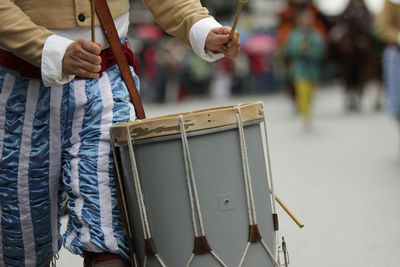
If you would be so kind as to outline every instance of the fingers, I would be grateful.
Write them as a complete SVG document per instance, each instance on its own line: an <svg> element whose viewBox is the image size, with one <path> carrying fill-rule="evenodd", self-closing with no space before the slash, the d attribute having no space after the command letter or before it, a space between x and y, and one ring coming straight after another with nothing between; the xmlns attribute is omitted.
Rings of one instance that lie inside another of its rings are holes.
<svg viewBox="0 0 400 267"><path fill-rule="evenodd" d="M215 41L214 45L217 45L218 46L226 44L228 41L229 43L229 34L225 34L223 35L216 35L215 37Z"/></svg>
<svg viewBox="0 0 400 267"><path fill-rule="evenodd" d="M236 57L240 50L240 43L239 34L236 30L231 41L229 37L231 31L231 27L219 27L211 30L206 40L205 47L209 50L213 52L220 53L224 53L228 57Z"/></svg>
<svg viewBox="0 0 400 267"><path fill-rule="evenodd" d="M241 44L240 41L240 36L238 32L236 31L233 36L232 40L230 40L227 44L222 47L222 53L228 58L233 58L237 57L240 51Z"/></svg>
<svg viewBox="0 0 400 267"><path fill-rule="evenodd" d="M98 72L100 71L101 67L101 56L100 58L101 49L100 44L94 43L90 41L86 40L77 40L70 45L65 52L64 57L62 63L62 69L63 73L75 75L85 78L98 78L99 76Z"/></svg>
<svg viewBox="0 0 400 267"><path fill-rule="evenodd" d="M222 53L226 56L224 57L230 58L232 59L237 57L240 51L240 47L238 47L234 49L226 47L223 47L222 49Z"/></svg>
<svg viewBox="0 0 400 267"><path fill-rule="evenodd" d="M95 72L97 73L91 72L81 68L77 68L76 70L75 68L76 74L74 75L78 75L77 76L91 79L95 79L99 78L99 73Z"/></svg>
<svg viewBox="0 0 400 267"><path fill-rule="evenodd" d="M232 41L231 39L226 46L229 48L234 47L232 46L239 45L240 47L240 36L239 32L235 31L235 33L233 35Z"/></svg>
<svg viewBox="0 0 400 267"><path fill-rule="evenodd" d="M89 53L96 55L100 55L101 51L100 44L98 43L94 43L88 40L85 40L81 39L77 41L80 45L81 43L82 48Z"/></svg>
<svg viewBox="0 0 400 267"><path fill-rule="evenodd" d="M101 57L94 54L91 54L86 51L82 50L83 51L79 51L76 55L77 58L84 61L95 65L99 65L100 67L101 61Z"/></svg>
<svg viewBox="0 0 400 267"><path fill-rule="evenodd" d="M222 27L214 28L213 31L217 34L225 35L227 34L229 35L231 31L231 29L232 28L226 26Z"/></svg>

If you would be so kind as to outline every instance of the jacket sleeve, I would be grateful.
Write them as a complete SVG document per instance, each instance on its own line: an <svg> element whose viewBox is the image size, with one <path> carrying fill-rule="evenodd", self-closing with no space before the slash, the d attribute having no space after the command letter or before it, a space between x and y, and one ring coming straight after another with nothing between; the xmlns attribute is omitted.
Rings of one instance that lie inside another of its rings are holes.
<svg viewBox="0 0 400 267"><path fill-rule="evenodd" d="M391 22L392 21L394 16L396 16L395 12L392 11L397 10L398 10L398 7L394 5L396 4L391 3L387 0L386 0L384 6L383 10L379 16L377 20L377 26L378 30L386 42L393 44L399 44L400 34L400 28L395 28Z"/></svg>
<svg viewBox="0 0 400 267"><path fill-rule="evenodd" d="M198 21L202 19L210 17L207 9L202 6L199 0L144 0L145 4L157 22L167 33L172 35L176 37L185 43L190 46L189 35L190 30L193 25Z"/></svg>
<svg viewBox="0 0 400 267"><path fill-rule="evenodd" d="M16 6L12 0L0 0L0 46L5 49L11 52L15 55L36 66L40 67L43 46L47 39L52 33L44 27L39 26L32 22L30 18L17 6Z"/></svg>

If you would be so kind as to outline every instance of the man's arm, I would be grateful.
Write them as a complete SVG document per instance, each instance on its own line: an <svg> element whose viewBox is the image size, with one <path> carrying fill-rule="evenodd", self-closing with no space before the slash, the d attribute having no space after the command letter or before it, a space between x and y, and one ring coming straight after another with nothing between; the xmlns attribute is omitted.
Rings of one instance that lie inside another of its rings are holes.
<svg viewBox="0 0 400 267"><path fill-rule="evenodd" d="M188 45L192 47L199 56L208 61L212 61L217 59L224 55L231 58L236 57L240 49L239 32L235 32L233 40L229 41L230 27L223 27L210 16L208 10L202 6L199 0L177 0L173 1L167 0L162 1L158 0L144 0L145 4L150 11L157 22L166 32L176 37ZM211 54L218 52L221 56ZM210 51L202 51L207 49Z"/></svg>
<svg viewBox="0 0 400 267"><path fill-rule="evenodd" d="M47 39L52 33L45 28L34 24L31 20L19 7L15 5L13 1L7 0L0 0L0 46L7 50L12 52L13 54L38 67L40 67L41 63L42 49Z"/></svg>
<svg viewBox="0 0 400 267"><path fill-rule="evenodd" d="M210 18L209 13L207 9L202 6L199 0L177 0L173 1L169 0L143 0L146 6L152 14L157 23L169 34L175 36L186 44L190 46L189 35L190 30L195 23L200 20L206 18Z"/></svg>

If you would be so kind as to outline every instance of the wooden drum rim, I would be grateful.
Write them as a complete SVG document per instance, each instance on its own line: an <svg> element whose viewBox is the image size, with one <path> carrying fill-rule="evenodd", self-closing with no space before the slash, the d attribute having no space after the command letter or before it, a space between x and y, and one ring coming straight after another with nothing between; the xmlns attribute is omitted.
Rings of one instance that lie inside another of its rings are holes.
<svg viewBox="0 0 400 267"><path fill-rule="evenodd" d="M182 114L185 124L186 132L191 132L215 128L237 124L236 107L240 106L243 122L246 122L263 119L263 104L259 102L245 104L228 106L205 109L191 112L180 113L134 121L120 124L111 127L112 135L115 143L127 143L127 128L129 130L132 140L140 140L149 138L180 134L179 118Z"/></svg>

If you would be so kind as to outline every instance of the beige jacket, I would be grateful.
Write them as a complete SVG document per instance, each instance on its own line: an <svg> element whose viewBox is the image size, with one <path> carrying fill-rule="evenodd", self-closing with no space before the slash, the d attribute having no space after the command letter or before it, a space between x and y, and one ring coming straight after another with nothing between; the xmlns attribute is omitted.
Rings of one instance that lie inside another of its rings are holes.
<svg viewBox="0 0 400 267"><path fill-rule="evenodd" d="M11 52L17 56L38 67L41 65L41 57L44 44L47 38L53 34L47 29L60 29L82 27L90 27L90 0L0 0L0 46ZM201 19L209 17L207 8L203 8L199 0L144 0L144 3L153 15L155 19L166 32L178 38L190 46L189 33L192 25ZM129 0L107 0L112 14L114 18L118 17L129 10ZM96 25L100 24L97 19Z"/></svg>
<svg viewBox="0 0 400 267"><path fill-rule="evenodd" d="M379 15L377 23L379 31L387 43L399 45L400 41L400 4L396 4L388 0L386 0L384 6L383 12Z"/></svg>

